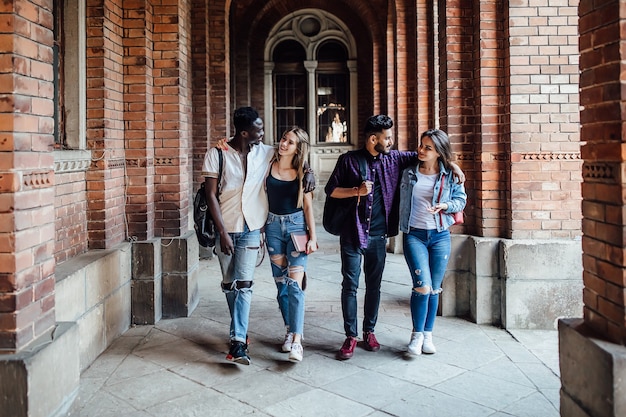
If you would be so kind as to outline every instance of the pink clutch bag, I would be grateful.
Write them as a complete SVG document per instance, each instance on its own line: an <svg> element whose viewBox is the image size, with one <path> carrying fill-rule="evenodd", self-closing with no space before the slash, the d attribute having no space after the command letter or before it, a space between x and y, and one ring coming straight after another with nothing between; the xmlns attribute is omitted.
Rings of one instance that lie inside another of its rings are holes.
<svg viewBox="0 0 626 417"><path fill-rule="evenodd" d="M296 251L301 252L306 252L306 247L309 240L308 232L304 231L300 231L298 232L292 232L291 234L291 238L294 245Z"/></svg>

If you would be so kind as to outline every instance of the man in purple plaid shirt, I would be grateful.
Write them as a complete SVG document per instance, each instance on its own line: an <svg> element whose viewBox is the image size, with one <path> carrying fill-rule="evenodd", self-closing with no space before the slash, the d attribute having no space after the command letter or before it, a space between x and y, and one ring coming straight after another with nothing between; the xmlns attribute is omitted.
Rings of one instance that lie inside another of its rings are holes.
<svg viewBox="0 0 626 417"><path fill-rule="evenodd" d="M325 188L326 195L336 198L357 198L358 214L345 224L340 236L340 241L343 279L341 299L346 339L339 352L340 359L348 359L352 357L357 343L357 292L361 267L361 260L363 257L366 291L364 305L363 336L364 349L375 352L381 348L375 336L374 329L377 319L380 300L380 288L385 263L387 238L398 234L399 216L398 197L397 190L402 170L417 163L417 153L391 150L394 143L392 132L393 120L384 114L369 117L364 128L365 147L340 156ZM366 180L362 181L359 159L364 159L367 163L367 173ZM464 180L462 171L455 165L455 174Z"/></svg>

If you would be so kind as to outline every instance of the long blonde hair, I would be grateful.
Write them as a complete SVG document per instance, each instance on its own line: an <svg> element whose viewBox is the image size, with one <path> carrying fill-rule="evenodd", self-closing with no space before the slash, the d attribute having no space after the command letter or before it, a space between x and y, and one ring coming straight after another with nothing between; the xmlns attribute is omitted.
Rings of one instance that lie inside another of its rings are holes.
<svg viewBox="0 0 626 417"><path fill-rule="evenodd" d="M281 139L288 133L293 133L298 139L296 152L292 160L292 168L297 171L297 177L299 181L299 188L297 206L299 208L303 207L303 197L304 193L303 189L304 163L308 160L310 149L309 135L305 130L297 126L293 126L282 133ZM272 162L277 161L280 159L279 151L277 145Z"/></svg>

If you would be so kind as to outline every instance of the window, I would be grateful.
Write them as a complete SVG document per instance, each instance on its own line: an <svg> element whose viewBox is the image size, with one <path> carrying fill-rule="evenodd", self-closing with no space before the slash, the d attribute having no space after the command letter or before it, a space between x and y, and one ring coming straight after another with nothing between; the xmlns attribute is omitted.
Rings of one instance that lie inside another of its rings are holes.
<svg viewBox="0 0 626 417"><path fill-rule="evenodd" d="M273 109L273 116L266 115L266 131L269 140L280 137L283 131L295 124L308 130L313 145L319 144L352 146L359 140L349 128L357 123L357 109L353 107L357 100L356 44L345 24L329 13L316 9L303 9L282 19L271 31L265 49L265 109Z"/></svg>
<svg viewBox="0 0 626 417"><path fill-rule="evenodd" d="M274 90L275 100L275 138L279 139L283 132L295 125L305 128L307 127L306 109L307 99L307 79L303 64L305 57L305 52L301 45L295 41L289 40L283 42L277 46L274 54L275 70Z"/></svg>
<svg viewBox="0 0 626 417"><path fill-rule="evenodd" d="M64 39L63 26L64 14L63 9L64 5L64 1L55 1L53 7L54 25L53 29L54 41L53 47L54 101L54 134L55 148L62 149L67 146L64 134L65 133L64 124L64 80L64 63L63 59L64 53L63 49L64 45Z"/></svg>

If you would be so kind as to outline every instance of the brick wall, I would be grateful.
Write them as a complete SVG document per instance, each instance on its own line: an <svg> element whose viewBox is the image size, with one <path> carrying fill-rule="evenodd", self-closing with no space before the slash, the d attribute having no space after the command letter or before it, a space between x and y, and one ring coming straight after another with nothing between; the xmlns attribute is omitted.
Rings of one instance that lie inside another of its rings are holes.
<svg viewBox="0 0 626 417"><path fill-rule="evenodd" d="M65 261L77 255L84 253L87 249L87 208L85 172L77 172L57 173L55 176L55 199L54 203L55 211L55 259L57 264Z"/></svg>
<svg viewBox="0 0 626 417"><path fill-rule="evenodd" d="M594 1L582 0L580 4L580 94L583 107L581 114L581 139L585 144L582 151L584 162L583 171L583 242L584 290L583 294L585 322L601 335L616 343L626 344L626 276L624 270L626 239L624 232L626 213L624 206L626 165L624 149L623 72L622 56L625 42L623 32L624 22L621 12L623 1L608 1L598 8Z"/></svg>
<svg viewBox="0 0 626 417"><path fill-rule="evenodd" d="M510 3L508 13L509 51L509 78L511 126L511 238L572 238L580 235L581 219L580 209L581 197L580 186L581 176L578 81L578 38L577 34L578 12L576 2L559 2L555 5L546 6L544 2L529 0Z"/></svg>
<svg viewBox="0 0 626 417"><path fill-rule="evenodd" d="M0 90L0 351L7 352L19 351L41 335L51 330L55 323L54 296L54 216L53 125L53 21L50 1L35 3L22 1L0 3Z"/></svg>

